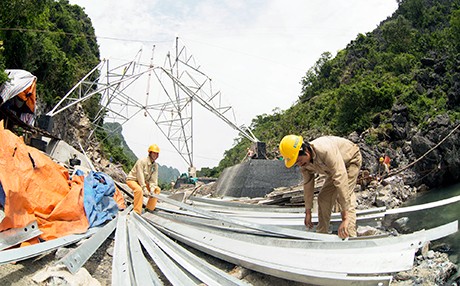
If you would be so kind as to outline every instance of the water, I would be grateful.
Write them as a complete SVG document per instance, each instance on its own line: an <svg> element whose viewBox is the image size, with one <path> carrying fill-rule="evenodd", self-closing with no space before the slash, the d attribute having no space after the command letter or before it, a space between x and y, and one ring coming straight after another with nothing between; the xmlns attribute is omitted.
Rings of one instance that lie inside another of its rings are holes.
<svg viewBox="0 0 460 286"><path fill-rule="evenodd" d="M407 225L411 232L423 229L428 229L460 219L460 202L456 202L448 205L434 208L400 215L409 218ZM420 195L414 199L407 202L404 206L423 204L449 198L460 195L460 184L456 184L445 188L434 189L429 192ZM447 237L433 242L431 243L430 248L432 249L437 246L444 244L448 245L451 249L447 252L449 255L449 259L460 267L460 230L458 232ZM458 272L455 276L459 276Z"/></svg>

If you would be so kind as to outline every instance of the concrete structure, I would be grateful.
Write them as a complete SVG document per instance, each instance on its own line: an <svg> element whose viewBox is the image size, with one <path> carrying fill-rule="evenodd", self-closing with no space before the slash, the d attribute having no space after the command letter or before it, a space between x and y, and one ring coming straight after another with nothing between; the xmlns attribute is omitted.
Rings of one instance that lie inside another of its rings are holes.
<svg viewBox="0 0 460 286"><path fill-rule="evenodd" d="M297 166L289 169L285 167L283 161L275 160L248 160L248 161L226 168L219 178L216 184L215 196L247 197L252 198L257 197L261 197L273 191L273 188L298 185L301 182L302 178Z"/></svg>
<svg viewBox="0 0 460 286"><path fill-rule="evenodd" d="M86 156L81 152L77 150L66 142L62 140L51 139L48 143L46 149L46 153L53 159L59 162L66 163L64 164L71 165L70 162L73 159L77 159L80 163L75 167L85 171L89 171L94 169L94 168Z"/></svg>

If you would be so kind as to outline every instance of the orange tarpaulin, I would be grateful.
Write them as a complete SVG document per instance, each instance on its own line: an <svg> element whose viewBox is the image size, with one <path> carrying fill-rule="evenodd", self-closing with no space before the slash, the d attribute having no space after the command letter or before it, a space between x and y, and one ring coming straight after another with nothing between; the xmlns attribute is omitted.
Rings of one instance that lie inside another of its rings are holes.
<svg viewBox="0 0 460 286"><path fill-rule="evenodd" d="M28 87L23 91L17 95L20 98L25 102L27 106L33 114L35 112L36 96L36 81L35 79L29 87Z"/></svg>
<svg viewBox="0 0 460 286"><path fill-rule="evenodd" d="M43 233L40 238L46 240L64 236L70 234L87 232L88 224L83 205L83 177L73 176L71 181L67 169L56 163L36 149L26 145L21 137L18 137L8 130L4 129L3 122L0 122L0 182L5 193L5 218L0 224L0 231L12 228L24 227L32 221L37 220L39 228Z"/></svg>

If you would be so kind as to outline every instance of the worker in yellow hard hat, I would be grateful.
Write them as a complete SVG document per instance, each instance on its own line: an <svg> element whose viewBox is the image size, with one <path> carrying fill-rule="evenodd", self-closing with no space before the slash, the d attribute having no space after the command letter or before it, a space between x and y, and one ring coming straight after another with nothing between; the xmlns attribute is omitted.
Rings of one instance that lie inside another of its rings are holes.
<svg viewBox="0 0 460 286"><path fill-rule="evenodd" d="M326 176L324 184L318 195L318 223L316 231L322 233L329 233L330 220L333 207L338 201L341 211L342 222L339 227L338 232L339 237L344 238L352 236L356 236L356 198L354 192L359 171L362 163L362 159L359 147L352 142L344 138L332 136L326 136L320 137L310 142L304 142L302 136L294 135L287 135L281 141L279 145L280 152L285 162L286 167L289 168L297 164L300 168L303 178L303 183L305 206L305 218L304 223L308 229L313 227L311 216L311 211L313 204L315 174L321 174Z"/></svg>
<svg viewBox="0 0 460 286"><path fill-rule="evenodd" d="M158 184L158 165L155 161L159 158L160 149L155 143L148 148L148 157L139 159L137 161L129 173L126 179L127 185L133 190L134 196L134 211L139 214L142 214L143 195L148 196L152 193L159 194L161 190ZM149 197L146 207L148 210L152 211L156 208L157 199L155 198Z"/></svg>
<svg viewBox="0 0 460 286"><path fill-rule="evenodd" d="M386 155L379 158L379 162L377 170L377 180L380 181L387 175L389 174L390 161L390 157Z"/></svg>

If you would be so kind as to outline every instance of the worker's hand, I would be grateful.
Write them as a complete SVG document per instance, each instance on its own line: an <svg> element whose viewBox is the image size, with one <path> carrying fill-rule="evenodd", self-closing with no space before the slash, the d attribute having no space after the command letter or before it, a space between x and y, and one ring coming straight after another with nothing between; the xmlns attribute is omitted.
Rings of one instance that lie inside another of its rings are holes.
<svg viewBox="0 0 460 286"><path fill-rule="evenodd" d="M343 220L338 229L338 236L343 239L349 237L348 229L349 221L350 220L346 219L344 220Z"/></svg>
<svg viewBox="0 0 460 286"><path fill-rule="evenodd" d="M314 225L313 226L311 212L306 212L305 216L304 223L307 229L308 230L312 229Z"/></svg>
<svg viewBox="0 0 460 286"><path fill-rule="evenodd" d="M148 187L144 187L143 190L143 195L148 197L150 195L150 191L146 188Z"/></svg>
<svg viewBox="0 0 460 286"><path fill-rule="evenodd" d="M154 190L155 195L156 194L160 194L161 190L161 188L157 186L156 186Z"/></svg>

